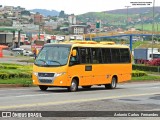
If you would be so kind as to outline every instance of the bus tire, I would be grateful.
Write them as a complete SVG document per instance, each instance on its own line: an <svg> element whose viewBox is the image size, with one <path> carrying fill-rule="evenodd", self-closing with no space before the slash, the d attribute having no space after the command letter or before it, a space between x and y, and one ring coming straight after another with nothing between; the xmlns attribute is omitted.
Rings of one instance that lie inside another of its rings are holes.
<svg viewBox="0 0 160 120"><path fill-rule="evenodd" d="M87 85L89 86L83 86L81 87L87 89L91 88L91 85Z"/></svg>
<svg viewBox="0 0 160 120"><path fill-rule="evenodd" d="M107 89L115 89L117 85L117 79L114 77L113 76L111 83L112 84L106 84L105 87Z"/></svg>
<svg viewBox="0 0 160 120"><path fill-rule="evenodd" d="M39 85L40 90L45 91L49 88L47 86Z"/></svg>
<svg viewBox="0 0 160 120"><path fill-rule="evenodd" d="M73 79L70 86L68 87L68 91L71 92L76 92L78 89L78 83L76 79Z"/></svg>

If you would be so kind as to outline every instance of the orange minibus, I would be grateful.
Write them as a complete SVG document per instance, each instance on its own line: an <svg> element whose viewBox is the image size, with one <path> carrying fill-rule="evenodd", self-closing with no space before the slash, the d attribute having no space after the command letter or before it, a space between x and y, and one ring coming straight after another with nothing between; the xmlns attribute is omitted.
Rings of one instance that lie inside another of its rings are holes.
<svg viewBox="0 0 160 120"><path fill-rule="evenodd" d="M79 86L85 88L89 88L95 85L103 85L107 88L111 89L116 88L117 84L118 83L130 80L131 78L132 69L131 56L130 51L128 46L122 45L118 45L111 43L108 44L104 42L99 43L92 41L77 41L71 42L49 44L45 44L38 54L35 60L33 67L33 72L32 76L33 84L39 86L40 89L44 91L49 87L65 87L69 89L67 90L73 92L77 91Z"/></svg>

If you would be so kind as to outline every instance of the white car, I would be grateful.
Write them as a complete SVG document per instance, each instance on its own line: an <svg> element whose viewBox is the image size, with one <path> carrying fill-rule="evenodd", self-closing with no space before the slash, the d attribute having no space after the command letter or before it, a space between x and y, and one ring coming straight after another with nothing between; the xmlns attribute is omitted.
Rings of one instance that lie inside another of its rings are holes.
<svg viewBox="0 0 160 120"><path fill-rule="evenodd" d="M13 48L12 51L18 55L20 55L21 54L22 56L25 51L24 49L20 48Z"/></svg>
<svg viewBox="0 0 160 120"><path fill-rule="evenodd" d="M34 54L30 51L24 51L23 54L25 56L33 56Z"/></svg>

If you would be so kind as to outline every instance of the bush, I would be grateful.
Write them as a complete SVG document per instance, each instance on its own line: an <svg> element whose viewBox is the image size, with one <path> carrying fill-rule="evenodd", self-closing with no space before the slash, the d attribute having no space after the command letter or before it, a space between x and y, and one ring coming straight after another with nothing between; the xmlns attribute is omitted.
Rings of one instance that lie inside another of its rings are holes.
<svg viewBox="0 0 160 120"><path fill-rule="evenodd" d="M13 64L6 64L8 63L4 64L1 63L0 66L0 68L5 69L19 69L17 68L22 67L24 66Z"/></svg>
<svg viewBox="0 0 160 120"><path fill-rule="evenodd" d="M26 65L28 66L25 66L17 64L2 63L0 63L0 79L4 79L8 78L6 79L19 78L31 78L32 70L32 66Z"/></svg>
<svg viewBox="0 0 160 120"><path fill-rule="evenodd" d="M31 74L30 73L26 73L22 72L20 73L19 74L19 78L31 78Z"/></svg>
<svg viewBox="0 0 160 120"><path fill-rule="evenodd" d="M153 66L139 65L133 64L132 67L133 70L148 71L155 72L160 72L160 67L158 66Z"/></svg>
<svg viewBox="0 0 160 120"><path fill-rule="evenodd" d="M0 79L7 79L9 76L7 73L0 73Z"/></svg>
<svg viewBox="0 0 160 120"><path fill-rule="evenodd" d="M132 71L132 77L136 77L147 76L147 73L143 72L145 71L141 71L135 70L137 71Z"/></svg>
<svg viewBox="0 0 160 120"><path fill-rule="evenodd" d="M18 77L18 73L8 73L9 78L17 78Z"/></svg>
<svg viewBox="0 0 160 120"><path fill-rule="evenodd" d="M160 58L156 58L158 59L154 59L152 60L147 62L147 65L152 66L160 66Z"/></svg>

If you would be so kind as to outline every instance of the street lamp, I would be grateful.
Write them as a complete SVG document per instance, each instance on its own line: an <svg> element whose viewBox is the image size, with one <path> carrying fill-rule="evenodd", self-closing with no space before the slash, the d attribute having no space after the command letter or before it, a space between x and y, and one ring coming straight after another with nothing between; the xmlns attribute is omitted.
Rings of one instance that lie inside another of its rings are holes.
<svg viewBox="0 0 160 120"><path fill-rule="evenodd" d="M153 58L153 50L154 38L154 19L155 13L154 12L155 0L153 0L153 15L152 28L152 60Z"/></svg>

